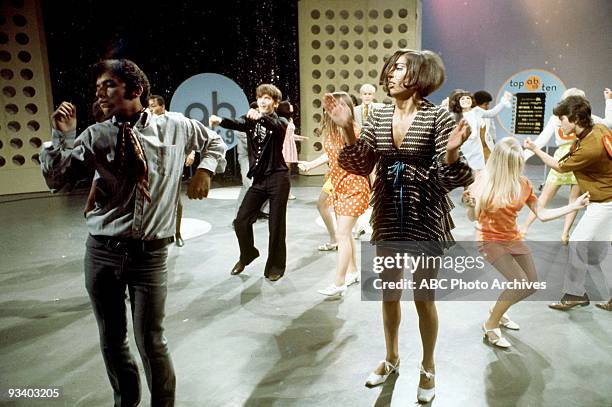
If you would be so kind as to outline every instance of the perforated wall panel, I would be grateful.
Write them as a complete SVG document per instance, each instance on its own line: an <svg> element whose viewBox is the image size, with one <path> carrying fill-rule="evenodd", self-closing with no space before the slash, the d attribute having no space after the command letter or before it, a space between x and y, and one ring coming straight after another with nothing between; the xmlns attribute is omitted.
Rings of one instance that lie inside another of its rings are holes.
<svg viewBox="0 0 612 407"><path fill-rule="evenodd" d="M40 4L35 0L6 0L1 2L0 25L0 187L0 195L47 190L39 166L39 152L43 141L50 139L51 94L46 51Z"/></svg>
<svg viewBox="0 0 612 407"><path fill-rule="evenodd" d="M398 48L420 49L420 0L299 0L299 30L301 117L302 134L310 136L309 140L302 142L301 160L312 160L323 153L320 129L322 114L322 100L326 92L345 91L357 97L360 104L359 89L363 83L372 83L377 87L376 102L391 102L378 84L379 76L385 60ZM326 169L321 167L320 171L311 174L322 173Z"/></svg>

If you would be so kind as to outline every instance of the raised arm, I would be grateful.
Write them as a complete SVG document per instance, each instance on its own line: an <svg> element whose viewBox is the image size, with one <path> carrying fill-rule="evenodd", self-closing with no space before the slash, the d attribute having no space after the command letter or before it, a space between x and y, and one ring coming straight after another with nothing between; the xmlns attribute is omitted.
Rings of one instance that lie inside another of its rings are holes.
<svg viewBox="0 0 612 407"><path fill-rule="evenodd" d="M459 151L461 146L469 136L467 121L462 119L456 127L455 121L447 110L439 108L436 118L435 129L435 146L437 161L435 165L437 169L439 184L448 191L461 186L465 187L473 182L473 176L472 171Z"/></svg>
<svg viewBox="0 0 612 407"><path fill-rule="evenodd" d="M609 88L605 88L604 92L605 108L605 116L603 119L597 116L593 115L593 119L596 124L602 124L606 126L612 130L612 92Z"/></svg>
<svg viewBox="0 0 612 407"><path fill-rule="evenodd" d="M530 209L543 223L563 216L574 211L577 211L585 207L589 204L590 193L586 192L570 204L559 208L555 208L547 209L541 204L539 200L535 202L533 201L528 201L528 205Z"/></svg>
<svg viewBox="0 0 612 407"><path fill-rule="evenodd" d="M549 119L546 125L542 131L538 136L533 142L536 146L540 149L547 145L551 138L552 138L559 127L559 119L553 115ZM528 149L525 149L524 154L525 160L526 160L533 156L534 152Z"/></svg>
<svg viewBox="0 0 612 407"><path fill-rule="evenodd" d="M524 148L532 153L532 155L535 155L543 161L545 165L557 171L560 171L559 162L553 157L541 150L541 148L528 138L524 140Z"/></svg>
<svg viewBox="0 0 612 407"><path fill-rule="evenodd" d="M546 165L562 173L575 171L579 171L591 165L600 159L602 146L598 144L592 139L583 140L577 147L573 145L571 154L558 161L538 148L531 140L526 139L524 143L525 148L532 150Z"/></svg>
<svg viewBox="0 0 612 407"><path fill-rule="evenodd" d="M91 136L89 127L76 139L76 129L77 123L75 106L68 102L63 102L51 116L52 132L52 141L44 143L40 155L42 173L49 188L55 192L67 185L72 184L82 177L84 166L93 166L93 154L91 148Z"/></svg>
<svg viewBox="0 0 612 407"><path fill-rule="evenodd" d="M374 111L368 118L361 129L359 139L355 134L354 120L349 108L344 101L335 99L332 94L326 94L324 100L324 108L326 112L337 125L343 129L343 135L345 142L345 147L341 150L338 160L340 167L353 174L365 176L369 176L376 164L378 157L376 150L376 139L375 130L377 126L378 118L378 111Z"/></svg>
<svg viewBox="0 0 612 407"><path fill-rule="evenodd" d="M505 108L510 108L511 104L512 94L506 91L503 96L501 101L495 106L491 109L487 110L481 109L481 117L486 118L492 118L496 116Z"/></svg>
<svg viewBox="0 0 612 407"><path fill-rule="evenodd" d="M212 114L209 118L209 125L211 129L219 125L222 127L233 130L241 131L242 132L246 132L249 127L245 115L235 119L231 118L222 118Z"/></svg>
<svg viewBox="0 0 612 407"><path fill-rule="evenodd" d="M340 167L351 173L368 177L374 169L378 160L378 155L376 147L376 142L375 127L372 123L372 120L376 120L370 115L364 124L361 130L359 139L356 139L354 144L347 144L340 152L338 160ZM350 129L351 134L355 137L355 129ZM346 128L342 130L346 133L349 130Z"/></svg>

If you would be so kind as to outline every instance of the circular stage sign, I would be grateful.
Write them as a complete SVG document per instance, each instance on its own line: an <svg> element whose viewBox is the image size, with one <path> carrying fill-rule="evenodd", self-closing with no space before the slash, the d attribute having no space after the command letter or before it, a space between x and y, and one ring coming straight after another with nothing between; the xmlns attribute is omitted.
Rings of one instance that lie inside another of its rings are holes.
<svg viewBox="0 0 612 407"><path fill-rule="evenodd" d="M511 76L501 87L497 96L497 102L501 101L505 90L513 94L512 109L504 109L496 118L507 134L522 138L538 136L551 116L554 106L559 102L566 87L559 77L547 71L538 69L532 69L519 72Z"/></svg>
<svg viewBox="0 0 612 407"><path fill-rule="evenodd" d="M242 89L232 80L222 75L214 73L202 73L189 78L179 85L172 97L170 110L182 113L187 117L198 120L208 127L209 115L214 114L223 117L235 118L245 114L249 108L248 100ZM236 146L238 140L233 130L218 127L214 129L219 133L226 143L228 150Z"/></svg>

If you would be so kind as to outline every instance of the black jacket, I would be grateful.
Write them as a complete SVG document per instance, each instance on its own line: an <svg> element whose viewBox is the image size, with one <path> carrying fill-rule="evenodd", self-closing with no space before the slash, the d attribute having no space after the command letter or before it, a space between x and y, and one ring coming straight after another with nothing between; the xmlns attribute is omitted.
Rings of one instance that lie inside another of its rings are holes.
<svg viewBox="0 0 612 407"><path fill-rule="evenodd" d="M264 115L258 120L247 119L245 115L237 119L223 118L220 124L222 127L243 132L247 134L249 165L248 177L257 180L270 175L275 172L284 171L288 171L282 152L283 144L288 123L285 118L281 118L275 113L268 115Z"/></svg>

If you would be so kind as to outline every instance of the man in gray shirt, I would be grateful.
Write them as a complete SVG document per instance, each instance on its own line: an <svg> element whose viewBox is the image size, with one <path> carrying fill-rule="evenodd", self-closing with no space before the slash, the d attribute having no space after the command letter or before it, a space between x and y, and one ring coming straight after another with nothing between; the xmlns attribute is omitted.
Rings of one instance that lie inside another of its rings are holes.
<svg viewBox="0 0 612 407"><path fill-rule="evenodd" d="M117 406L136 406L140 400L140 386L137 365L128 348L125 298L126 286L130 298L136 343L145 369L153 406L173 406L175 396L175 374L164 334L163 322L167 289L167 245L173 241L179 181L186 153L195 150L201 151L201 163L189 186L188 195L190 199L201 199L207 197L213 173L224 171L226 146L218 135L199 122L179 115L150 116L144 111L142 100L146 100L149 89L148 79L136 64L128 60L106 60L94 65L97 102L112 115L110 119L90 126L76 138L76 110L72 104L64 101L52 116L53 133L51 142L46 142L40 155L42 171L49 188L56 190L75 180L83 164L94 168L99 175L96 186L94 207L86 216L90 235L86 242L85 273L86 285L98 324L102 351Z"/></svg>

